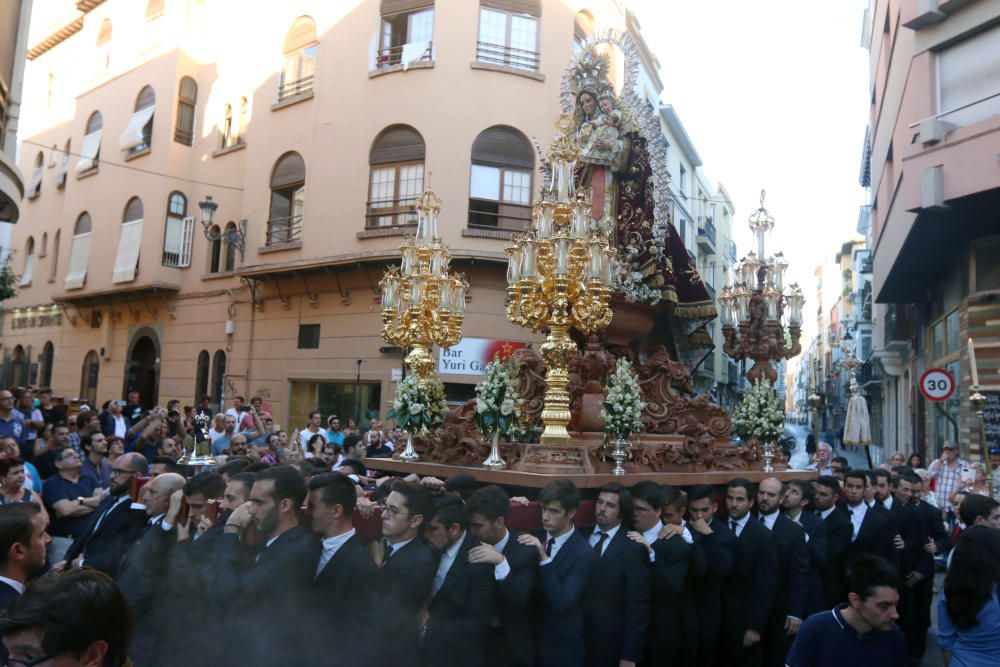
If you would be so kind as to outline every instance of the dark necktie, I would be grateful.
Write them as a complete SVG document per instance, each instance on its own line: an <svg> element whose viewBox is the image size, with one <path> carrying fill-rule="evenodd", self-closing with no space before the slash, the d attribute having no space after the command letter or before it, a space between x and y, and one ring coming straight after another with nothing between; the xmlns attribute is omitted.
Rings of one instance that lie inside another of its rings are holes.
<svg viewBox="0 0 1000 667"><path fill-rule="evenodd" d="M764 515L760 515L759 518L759 519L761 523L766 525L766 520Z"/></svg>
<svg viewBox="0 0 1000 667"><path fill-rule="evenodd" d="M387 562L392 553L394 549L393 545L387 542L386 542L384 554L382 562L383 566Z"/></svg>
<svg viewBox="0 0 1000 667"><path fill-rule="evenodd" d="M738 524L736 520L732 519L731 519L729 523L729 526L731 530L735 533L736 533L737 527Z"/></svg>
<svg viewBox="0 0 1000 667"><path fill-rule="evenodd" d="M594 551L598 554L599 558L602 554L604 544L608 536L608 533L602 531L599 538L598 542L594 545Z"/></svg>
<svg viewBox="0 0 1000 667"><path fill-rule="evenodd" d="M551 557L552 553L552 550L556 540L553 538L551 538L546 542L545 553L547 557Z"/></svg>

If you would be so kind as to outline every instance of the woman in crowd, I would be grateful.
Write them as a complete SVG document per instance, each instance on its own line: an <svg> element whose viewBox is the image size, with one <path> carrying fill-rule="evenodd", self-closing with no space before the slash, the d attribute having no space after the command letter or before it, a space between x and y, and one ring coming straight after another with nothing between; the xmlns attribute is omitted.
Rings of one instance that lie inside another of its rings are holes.
<svg viewBox="0 0 1000 667"><path fill-rule="evenodd" d="M935 491L931 488L929 472L923 468L917 468L913 470L921 479L923 483L923 493L922 500L936 508L941 509L940 502Z"/></svg>
<svg viewBox="0 0 1000 667"><path fill-rule="evenodd" d="M890 470L897 467L904 465L905 461L905 455L900 451L894 451L890 456L889 460Z"/></svg>
<svg viewBox="0 0 1000 667"><path fill-rule="evenodd" d="M47 519L48 515L41 498L41 494L34 493L30 487L25 485L25 467L22 459L15 457L0 458L0 505L20 503L31 503L36 505Z"/></svg>
<svg viewBox="0 0 1000 667"><path fill-rule="evenodd" d="M110 436L108 439L108 450L107 459L109 463L113 465L118 458L124 454L124 442L122 439L115 436Z"/></svg>
<svg viewBox="0 0 1000 667"><path fill-rule="evenodd" d="M976 526L963 531L956 544L938 605L939 638L947 667L980 667L995 666L1000 655L1000 602L998 598L998 585L1000 581L1000 532L984 526Z"/></svg>
<svg viewBox="0 0 1000 667"><path fill-rule="evenodd" d="M914 470L924 468L924 462L922 456L918 453L912 453L909 457L907 465Z"/></svg>
<svg viewBox="0 0 1000 667"><path fill-rule="evenodd" d="M355 435L360 437L361 433L358 429L356 419L350 416L347 421L347 426L343 430L345 437L349 435Z"/></svg>
<svg viewBox="0 0 1000 667"><path fill-rule="evenodd" d="M305 454L305 458L311 459L318 458L322 455L323 448L326 443L326 439L324 435L320 433L315 433L308 440Z"/></svg>

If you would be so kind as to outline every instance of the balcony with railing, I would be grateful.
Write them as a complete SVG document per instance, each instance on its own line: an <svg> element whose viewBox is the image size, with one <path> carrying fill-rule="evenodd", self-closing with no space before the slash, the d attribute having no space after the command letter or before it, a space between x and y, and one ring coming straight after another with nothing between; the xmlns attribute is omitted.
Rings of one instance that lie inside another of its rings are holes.
<svg viewBox="0 0 1000 667"><path fill-rule="evenodd" d="M416 225L417 219L415 208L415 198L410 197L401 199L372 200L368 202L365 226L366 230L372 230L392 228L402 228Z"/></svg>
<svg viewBox="0 0 1000 667"><path fill-rule="evenodd" d="M913 307L909 304L890 304L886 311L884 321L884 336L883 347L887 349L909 344L914 332L915 320L913 316Z"/></svg>
<svg viewBox="0 0 1000 667"><path fill-rule="evenodd" d="M268 220L267 225L266 244L270 246L301 242L302 220L302 215L272 218Z"/></svg>
<svg viewBox="0 0 1000 667"><path fill-rule="evenodd" d="M531 222L531 207L527 205L513 204L486 199L470 198L469 205L468 228L473 229L518 232L526 230Z"/></svg>
<svg viewBox="0 0 1000 667"><path fill-rule="evenodd" d="M717 238L716 226L711 218L700 218L697 230L697 241L699 248L708 254L714 254L716 250Z"/></svg>
<svg viewBox="0 0 1000 667"><path fill-rule="evenodd" d="M379 49L376 55L376 68L381 69L401 65L408 66L417 62L430 62L432 59L432 42L423 42L427 47L421 52L416 52L420 45L403 44Z"/></svg>
<svg viewBox="0 0 1000 667"><path fill-rule="evenodd" d="M485 64L510 67L535 72L539 71L539 52L526 50L498 44L479 41L477 45L477 61Z"/></svg>
<svg viewBox="0 0 1000 667"><path fill-rule="evenodd" d="M728 266L734 266L737 261L737 247L734 241L729 241L725 243L724 252L724 258Z"/></svg>
<svg viewBox="0 0 1000 667"><path fill-rule="evenodd" d="M312 92L314 83L314 75L308 75L293 81L284 82L279 86L278 93L278 104L291 98Z"/></svg>

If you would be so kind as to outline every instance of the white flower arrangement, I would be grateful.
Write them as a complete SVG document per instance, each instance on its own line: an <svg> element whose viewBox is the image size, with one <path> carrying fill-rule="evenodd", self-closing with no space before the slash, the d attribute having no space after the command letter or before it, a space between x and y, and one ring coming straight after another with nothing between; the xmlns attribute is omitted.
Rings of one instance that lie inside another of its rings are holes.
<svg viewBox="0 0 1000 667"><path fill-rule="evenodd" d="M486 365L484 380L476 386L476 420L481 432L488 438L497 432L509 438L521 416L521 398L517 391L519 365L516 357L511 357L502 363L497 356Z"/></svg>
<svg viewBox="0 0 1000 667"><path fill-rule="evenodd" d="M609 382L601 411L601 418L604 423L604 429L606 433L616 436L626 437L642 428L641 415L647 404L641 400L641 392L631 362L624 358L619 358Z"/></svg>
<svg viewBox="0 0 1000 667"><path fill-rule="evenodd" d="M420 433L438 428L443 422L448 409L443 384L436 376L422 382L417 376L410 374L398 384L396 397L392 403L392 408L386 417L394 421L398 427L411 433Z"/></svg>
<svg viewBox="0 0 1000 667"><path fill-rule="evenodd" d="M775 442L783 435L785 418L783 408L769 381L765 378L755 383L736 407L733 413L733 421L734 429L738 436L745 441L756 439L762 442Z"/></svg>
<svg viewBox="0 0 1000 667"><path fill-rule="evenodd" d="M629 275L621 280L621 290L627 302L634 303L645 303L651 305L655 305L662 299L662 291L652 288L644 283L642 274L638 272L631 272Z"/></svg>

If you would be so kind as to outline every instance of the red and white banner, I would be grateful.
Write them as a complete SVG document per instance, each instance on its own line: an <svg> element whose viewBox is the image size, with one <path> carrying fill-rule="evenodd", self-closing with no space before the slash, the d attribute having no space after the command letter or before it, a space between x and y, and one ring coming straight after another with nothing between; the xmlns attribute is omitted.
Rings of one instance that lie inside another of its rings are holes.
<svg viewBox="0 0 1000 667"><path fill-rule="evenodd" d="M458 344L448 349L440 348L439 353L439 363L438 370L439 374L465 375L484 375L486 366L496 355L502 360L506 359L516 350L526 346L525 342L475 338L463 338Z"/></svg>

